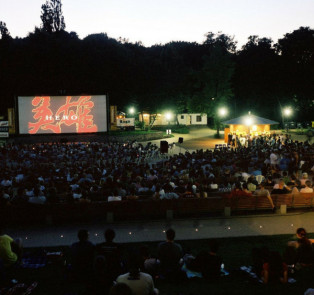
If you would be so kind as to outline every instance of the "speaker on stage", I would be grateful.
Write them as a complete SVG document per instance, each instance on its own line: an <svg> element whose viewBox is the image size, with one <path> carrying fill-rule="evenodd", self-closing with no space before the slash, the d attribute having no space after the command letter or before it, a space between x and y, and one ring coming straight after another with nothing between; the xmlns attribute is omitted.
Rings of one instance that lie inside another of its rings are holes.
<svg viewBox="0 0 314 295"><path fill-rule="evenodd" d="M166 141L160 141L160 152L163 153L168 153L168 142Z"/></svg>
<svg viewBox="0 0 314 295"><path fill-rule="evenodd" d="M183 142L183 137L179 137L178 141L181 145Z"/></svg>

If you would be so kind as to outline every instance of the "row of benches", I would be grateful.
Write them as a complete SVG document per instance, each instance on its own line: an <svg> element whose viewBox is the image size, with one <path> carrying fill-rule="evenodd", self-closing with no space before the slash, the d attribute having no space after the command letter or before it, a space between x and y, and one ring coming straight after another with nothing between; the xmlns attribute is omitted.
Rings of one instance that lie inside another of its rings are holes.
<svg viewBox="0 0 314 295"><path fill-rule="evenodd" d="M228 216L238 214L254 214L258 212L272 212L272 207L267 197L253 196L230 197L229 193L216 193L207 198L200 199L196 198L172 200L154 200L132 201L106 202L102 202L63 204L37 205L29 205L21 207L17 207L11 206L0 211L0 222L17 223L31 223L46 222L51 223L66 222L84 220L99 220L103 219L111 222L114 220L132 220L166 218L197 217L212 216ZM303 194L280 194L271 196L276 209L284 208L289 210L298 209L310 209L314 207L314 193Z"/></svg>

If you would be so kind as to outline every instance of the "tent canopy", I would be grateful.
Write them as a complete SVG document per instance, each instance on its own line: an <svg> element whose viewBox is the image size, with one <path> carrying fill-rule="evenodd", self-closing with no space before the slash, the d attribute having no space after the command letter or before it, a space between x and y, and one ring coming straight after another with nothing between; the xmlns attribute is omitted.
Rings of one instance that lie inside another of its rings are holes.
<svg viewBox="0 0 314 295"><path fill-rule="evenodd" d="M264 118L253 115L244 115L246 116L242 116L226 121L222 122L223 124L232 125L247 125L247 121L249 117L250 120L250 124L255 125L270 125L279 124L279 122L274 121Z"/></svg>

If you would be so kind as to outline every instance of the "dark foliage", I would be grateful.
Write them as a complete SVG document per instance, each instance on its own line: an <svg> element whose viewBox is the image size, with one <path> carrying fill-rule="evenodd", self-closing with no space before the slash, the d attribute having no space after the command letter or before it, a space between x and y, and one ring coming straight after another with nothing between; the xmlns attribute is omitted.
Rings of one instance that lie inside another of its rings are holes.
<svg viewBox="0 0 314 295"><path fill-rule="evenodd" d="M289 105L297 111L293 119L312 120L314 94L314 30L302 27L286 35L275 44L270 39L251 36L248 41L240 50L236 51L236 43L233 38L224 34L207 33L203 44L184 42L171 42L164 45L145 47L139 42L131 43L124 39L117 40L109 37L104 33L90 35L83 39L79 38L75 32L66 32L61 9L61 1L50 1L42 6L43 28L37 28L25 38L4 38L8 33L5 24L1 22L0 61L1 113L5 115L8 107L14 107L14 97L18 95L48 95L109 94L111 104L117 104L119 109L124 110L130 105L134 105L143 110L160 111L170 107L178 112L203 112L214 118L216 110L220 105L227 104L233 117L250 111L255 114L280 121L280 106ZM57 5L51 7L52 2Z"/></svg>

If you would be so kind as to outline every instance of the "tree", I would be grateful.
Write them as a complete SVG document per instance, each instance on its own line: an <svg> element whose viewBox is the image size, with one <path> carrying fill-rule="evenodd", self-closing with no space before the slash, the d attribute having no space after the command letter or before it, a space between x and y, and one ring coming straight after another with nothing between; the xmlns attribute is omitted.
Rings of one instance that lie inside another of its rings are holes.
<svg viewBox="0 0 314 295"><path fill-rule="evenodd" d="M285 89L286 89L285 103L295 105L295 110L299 112L299 118L302 120L312 120L313 116L314 96L314 30L308 27L301 27L297 30L295 30L291 33L285 34L284 38L278 40L276 47L284 66L283 68Z"/></svg>
<svg viewBox="0 0 314 295"><path fill-rule="evenodd" d="M0 32L2 39L4 39L11 36L10 35L10 34L6 26L6 23L5 23L1 21L0 22Z"/></svg>
<svg viewBox="0 0 314 295"><path fill-rule="evenodd" d="M217 113L219 107L228 104L233 97L233 92L232 81L235 65L233 59L233 54L235 43L231 37L223 34L216 35L208 32L206 41L204 42L204 46L208 48L203 58L203 65L200 71L195 71L192 75L194 89L188 104L189 109L194 112L206 113L208 117L212 117L217 128L217 134L219 131L220 120Z"/></svg>
<svg viewBox="0 0 314 295"><path fill-rule="evenodd" d="M280 110L279 109L278 100L285 96L285 89L282 82L283 78L283 74L281 70L280 58L276 53L272 40L268 38L261 38L255 35L249 37L247 42L238 53L236 57L236 68L233 82L235 86L235 98L234 102L238 112L241 113L246 113L249 111L263 117L277 119ZM272 108L269 107L271 104Z"/></svg>
<svg viewBox="0 0 314 295"><path fill-rule="evenodd" d="M45 4L42 5L42 14L41 12L42 27L44 31L49 33L61 31L65 29L65 25L64 18L62 14L62 7L61 0L47 0Z"/></svg>

